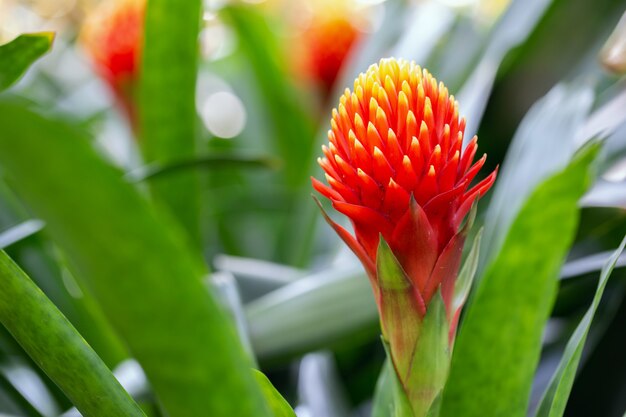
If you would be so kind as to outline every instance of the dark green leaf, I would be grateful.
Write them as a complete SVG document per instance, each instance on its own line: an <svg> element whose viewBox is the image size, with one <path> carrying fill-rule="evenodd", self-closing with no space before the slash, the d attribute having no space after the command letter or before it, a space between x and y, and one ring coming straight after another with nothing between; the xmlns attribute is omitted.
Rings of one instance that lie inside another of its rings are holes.
<svg viewBox="0 0 626 417"><path fill-rule="evenodd" d="M579 215L578 201L589 185L591 179L590 166L600 146L595 144L585 149L568 167L545 182L532 193L514 221L502 248L478 286L476 294L467 310L453 355L450 377L444 393L441 415L445 417L484 417L486 412L491 416L521 417L525 415L534 372L540 353L542 332L556 295L558 272L575 234Z"/></svg>
<svg viewBox="0 0 626 417"><path fill-rule="evenodd" d="M538 417L562 417L568 400L583 350L592 321L605 289L606 285L619 257L623 251L626 244L626 237L621 244L606 263L602 269L598 285L592 304L589 308L568 342L565 351L558 368L540 403L536 415Z"/></svg>
<svg viewBox="0 0 626 417"><path fill-rule="evenodd" d="M50 32L42 32L44 33L25 34L19 36L9 43L0 46L0 91L4 90L9 87L19 79L33 62L50 50L54 37L54 33Z"/></svg>
<svg viewBox="0 0 626 417"><path fill-rule="evenodd" d="M3 284L0 293L0 321L33 359L64 392L84 416L112 417L125 416L144 416L143 412L122 387L102 361L67 320L35 285L4 252L0 250L0 277Z"/></svg>
<svg viewBox="0 0 626 417"><path fill-rule="evenodd" d="M259 388L250 372L242 347L236 339L234 329L217 303L202 284L201 279L207 272L200 255L187 246L180 229L168 217L157 211L129 184L123 181L121 172L105 162L76 130L56 121L47 119L15 105L0 102L0 125L4 126L0 140L0 162L21 195L39 217L46 222L48 232L67 254L81 277L85 277L107 316L128 345L134 357L141 363L159 400L169 415L180 417L205 415L220 416L265 416L268 412Z"/></svg>

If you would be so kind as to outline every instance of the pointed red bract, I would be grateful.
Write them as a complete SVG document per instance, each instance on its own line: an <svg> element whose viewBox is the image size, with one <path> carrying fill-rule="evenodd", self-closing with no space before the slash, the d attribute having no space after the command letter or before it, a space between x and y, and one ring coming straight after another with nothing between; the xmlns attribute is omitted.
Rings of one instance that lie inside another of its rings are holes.
<svg viewBox="0 0 626 417"><path fill-rule="evenodd" d="M444 85L414 63L396 59L384 59L357 77L352 91L346 89L332 115L328 146L323 146L324 158L319 159L319 164L325 172L328 186L313 178L313 187L332 202L333 207L351 220L355 235L349 240L345 230L332 223L335 229L363 262L370 275L376 260L379 236L383 236L412 284L415 295L426 308L435 293L440 289L451 322L456 314L450 309L465 236L459 232L459 227L474 202L485 194L495 181L496 170L474 186L470 186L485 163L486 155L474 162L477 151L477 138L473 137L464 150L462 145L466 120L459 118L458 104ZM415 312L423 317L425 308ZM374 290L378 291L374 275Z"/></svg>

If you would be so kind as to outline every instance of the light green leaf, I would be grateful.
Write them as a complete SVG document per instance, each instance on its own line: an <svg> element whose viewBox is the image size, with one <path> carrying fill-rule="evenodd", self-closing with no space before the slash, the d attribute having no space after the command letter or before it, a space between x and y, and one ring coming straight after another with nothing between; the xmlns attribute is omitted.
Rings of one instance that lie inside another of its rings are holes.
<svg viewBox="0 0 626 417"><path fill-rule="evenodd" d="M50 32L42 32L44 33L25 34L19 36L9 43L0 46L0 91L5 90L19 79L33 62L49 51L54 39L54 33Z"/></svg>
<svg viewBox="0 0 626 417"><path fill-rule="evenodd" d="M562 417L564 413L574 380L578 366L592 321L603 294L606 285L619 257L623 251L626 244L626 237L620 245L605 264L602 269L596 292L592 303L568 342L560 363L541 401L536 414L537 417Z"/></svg>
<svg viewBox="0 0 626 417"><path fill-rule="evenodd" d="M388 343L383 340L382 341L387 357L377 383L372 412L372 417L414 417L410 402L405 393L392 363L391 354Z"/></svg>
<svg viewBox="0 0 626 417"><path fill-rule="evenodd" d="M540 353L542 333L556 295L559 270L576 232L579 215L578 201L588 187L591 179L590 168L600 146L593 144L580 153L568 167L539 186L531 195L513 223L500 252L479 284L476 294L467 310L454 351L449 381L444 392L441 415L445 417L484 417L487 409L490 416L521 417L525 415L533 377Z"/></svg>
<svg viewBox="0 0 626 417"><path fill-rule="evenodd" d="M472 285L478 265L481 237L482 237L483 229L481 228L477 233L469 253L466 258L457 278L454 288L454 295L452 311L456 311L458 308L462 307L466 300Z"/></svg>
<svg viewBox="0 0 626 417"><path fill-rule="evenodd" d="M107 367L56 307L4 252L0 250L0 278L2 282L2 291L0 291L0 320L3 324L31 357L62 390L84 416L110 417L127 416L144 417L143 412L122 387Z"/></svg>
<svg viewBox="0 0 626 417"><path fill-rule="evenodd" d="M436 417L442 392L448 373L450 362L450 352L448 339L449 329L445 307L439 290L430 302L427 313L422 322L418 341L413 354L411 372L408 378L407 384L409 395L404 391L391 361L390 346L383 340L387 355L387 359L378 380L373 405L372 417L386 417L390 416L405 417Z"/></svg>
<svg viewBox="0 0 626 417"><path fill-rule="evenodd" d="M253 369L253 373L257 381L261 387L264 395L274 417L296 417L296 414L289 404L276 389L265 375L260 371Z"/></svg>
<svg viewBox="0 0 626 417"><path fill-rule="evenodd" d="M267 416L268 411L259 388L250 371L242 348L236 338L234 328L214 298L206 290L201 280L207 273L201 255L188 247L181 231L171 219L154 209L133 186L123 181L123 173L105 162L77 130L60 122L44 118L17 105L0 101L0 124L3 128L0 138L0 163L22 198L47 225L47 232L64 251L82 278L86 281L107 316L145 371L156 395L168 414L178 417L206 415L223 416Z"/></svg>
<svg viewBox="0 0 626 417"><path fill-rule="evenodd" d="M139 128L143 153L148 163L165 164L195 157L197 145L195 94L199 46L198 41L201 7L201 0L180 1L176 0L151 0L146 3L145 34L139 88ZM194 169L151 182L151 189L155 198L165 204L184 227L193 243L200 244L199 192L199 177Z"/></svg>
<svg viewBox="0 0 626 417"><path fill-rule="evenodd" d="M372 417L388 417L394 415L394 395L393 388L396 382L392 380L394 379L398 380L388 357L384 363L377 381L372 406Z"/></svg>
<svg viewBox="0 0 626 417"><path fill-rule="evenodd" d="M414 417L434 417L438 415L439 399L445 385L450 366L450 350L448 337L450 328L446 315L446 311L440 289L431 300L422 324L418 342L412 360L411 372L407 380L408 395L411 400Z"/></svg>

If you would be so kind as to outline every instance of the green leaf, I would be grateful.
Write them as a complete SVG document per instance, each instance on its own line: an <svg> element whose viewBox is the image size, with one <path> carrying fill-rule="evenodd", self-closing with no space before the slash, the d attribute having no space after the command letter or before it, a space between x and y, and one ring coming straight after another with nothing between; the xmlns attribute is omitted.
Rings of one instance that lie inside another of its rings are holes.
<svg viewBox="0 0 626 417"><path fill-rule="evenodd" d="M579 216L578 201L588 187L591 179L590 167L599 149L598 144L593 144L580 153L568 167L539 186L530 196L512 225L501 251L489 268L478 286L475 297L467 308L453 355L450 377L443 398L441 416L483 417L488 409L491 416L521 417L525 415L534 372L540 353L542 332L556 296L559 269L575 235Z"/></svg>
<svg viewBox="0 0 626 417"><path fill-rule="evenodd" d="M478 266L480 245L483 229L481 228L477 233L469 253L466 258L461 269L460 270L454 288L454 294L452 311L456 311L458 308L462 307L466 300L472 285Z"/></svg>
<svg viewBox="0 0 626 417"><path fill-rule="evenodd" d="M372 406L372 417L388 417L394 415L394 388L395 384L399 384L389 358L387 358L384 363L377 381Z"/></svg>
<svg viewBox="0 0 626 417"><path fill-rule="evenodd" d="M558 84L540 100L531 107L519 126L508 149L502 170L500 170L485 217L485 229L479 264L479 277L484 273L484 269L498 253L510 227L530 193L542 182L567 166L576 150L575 140L577 133L583 126L593 102L593 91L584 82L573 85Z"/></svg>
<svg viewBox="0 0 626 417"><path fill-rule="evenodd" d="M416 348L413 355L411 369L407 383L408 395L411 400L414 417L423 417L427 415L434 417L438 416L439 399L445 385L450 366L449 332L450 328L446 315L446 311L440 289L431 300L424 318Z"/></svg>
<svg viewBox="0 0 626 417"><path fill-rule="evenodd" d="M413 417L414 415L408 398L397 375L392 362L390 347L388 343L383 340L382 341L387 357L377 383L372 412L372 417Z"/></svg>
<svg viewBox="0 0 626 417"><path fill-rule="evenodd" d="M265 375L260 371L253 369L253 373L257 381L261 387L266 400L271 410L274 417L296 417L296 414L289 404L276 389Z"/></svg>
<svg viewBox="0 0 626 417"><path fill-rule="evenodd" d="M284 178L289 186L298 187L308 181L310 168L313 164L312 156L315 130L312 120L302 102L298 100L298 93L291 83L288 69L277 39L265 18L256 8L249 5L231 4L220 10L220 15L232 25L240 40L240 45L249 61L273 124L275 132L274 136L276 149L284 162Z"/></svg>
<svg viewBox="0 0 626 417"><path fill-rule="evenodd" d="M84 285L80 285L69 270L62 253L45 237L45 231L16 242L19 233L11 233L13 242L6 249L8 254L24 271L68 319L110 369L128 357L127 349L115 333L91 294ZM32 230L45 227L41 220L26 220L32 217L4 181L0 182L0 227L18 224L23 227L25 220L33 225ZM23 236L25 236L24 229L20 227ZM3 235L15 229L9 229Z"/></svg>
<svg viewBox="0 0 626 417"><path fill-rule="evenodd" d="M212 155L174 162L165 165L157 164L153 164L139 168L130 172L126 175L134 181L142 181L149 180L182 172L186 170L193 169L248 168L264 168L275 169L280 165L280 161L274 158L266 156L251 156L233 153L220 155L221 154Z"/></svg>
<svg viewBox="0 0 626 417"><path fill-rule="evenodd" d="M393 365L389 343L383 341L387 354L387 359L378 380L373 406L373 417L385 417L390 416L405 417L436 417L438 413L439 400L447 377L450 363L450 353L448 337L449 329L445 307L439 290L432 299L429 305L428 310L420 326L419 337L411 358L411 370L406 383L408 394L404 390Z"/></svg>
<svg viewBox="0 0 626 417"><path fill-rule="evenodd" d="M274 150L284 163L280 180L292 193L285 206L286 218L280 225L277 241L277 261L303 267L307 264L313 238L314 225L312 221L317 213L307 198L310 189L307 187L310 173L314 166L315 132L313 110L304 106L306 102L299 98L300 94L291 82L293 78L287 66L289 59L284 55L276 35L265 16L255 7L251 5L232 3L220 10L220 15L236 32L242 52L246 57L254 74L273 133L271 137Z"/></svg>
<svg viewBox="0 0 626 417"><path fill-rule="evenodd" d="M605 287L619 257L623 251L626 244L626 238L624 238L619 246L605 264L602 269L596 292L592 303L568 342L560 363L541 401L536 414L537 417L562 417L564 413L574 380L578 366L592 321L603 294Z"/></svg>
<svg viewBox="0 0 626 417"><path fill-rule="evenodd" d="M201 280L207 273L201 255L188 247L181 231L171 219L152 207L134 187L124 181L122 172L105 162L77 130L60 122L47 119L16 105L0 101L0 124L3 128L0 138L0 163L19 193L38 217L46 222L48 233L64 251L82 278L86 281L107 316L145 371L156 395L168 414L179 417L204 415L227 416L265 416L268 412L259 388L250 372L243 350L236 338L233 326L215 300L206 290Z"/></svg>
<svg viewBox="0 0 626 417"><path fill-rule="evenodd" d="M143 153L148 163L166 164L170 162L194 158L197 148L195 93L198 58L198 38L202 0L179 1L175 0L151 0L146 3L145 34L139 90L139 128ZM199 185L198 173L193 170L172 176L164 177L150 184L154 197L165 204L184 227L193 243L200 244Z"/></svg>
<svg viewBox="0 0 626 417"><path fill-rule="evenodd" d="M0 278L2 282L2 290L0 294L0 320L3 324L31 357L62 390L84 416L112 417L123 416L144 416L143 412L122 387L107 367L56 307L4 252L0 250Z"/></svg>
<svg viewBox="0 0 626 417"><path fill-rule="evenodd" d="M31 64L43 55L48 52L54 39L54 33L50 32L44 32L40 33L26 34L19 36L9 43L0 46L0 91L7 89L21 77Z"/></svg>

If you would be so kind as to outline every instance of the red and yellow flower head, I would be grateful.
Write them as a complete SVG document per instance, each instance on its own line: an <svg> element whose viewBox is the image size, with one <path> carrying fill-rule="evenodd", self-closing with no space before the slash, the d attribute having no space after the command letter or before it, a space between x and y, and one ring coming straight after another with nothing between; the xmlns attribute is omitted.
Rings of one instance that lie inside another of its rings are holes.
<svg viewBox="0 0 626 417"><path fill-rule="evenodd" d="M135 116L135 107L134 102L136 86L139 74L144 22L145 0L113 0L101 2L89 15L83 27L81 34L81 42L90 56L99 74L105 79L133 121Z"/></svg>
<svg viewBox="0 0 626 417"><path fill-rule="evenodd" d="M414 63L395 59L384 59L357 77L352 91L346 90L332 116L328 145L322 147L324 157L317 160L325 172L326 184L312 177L313 187L332 202L333 207L351 220L354 230L354 236L326 216L327 220L363 263L373 287L380 312L383 337L389 342L394 364L398 373L412 367L410 355L419 337L419 327L434 297L439 293L445 307L451 343L454 335L460 307L453 304L454 286L457 277L466 233L459 228L473 204L489 190L496 177L496 170L472 187L473 182L486 160L486 155L474 162L478 140L474 137L463 147L465 120L459 117L458 103L444 85ZM399 267L402 277L382 277L379 262L381 243L387 244Z"/></svg>

